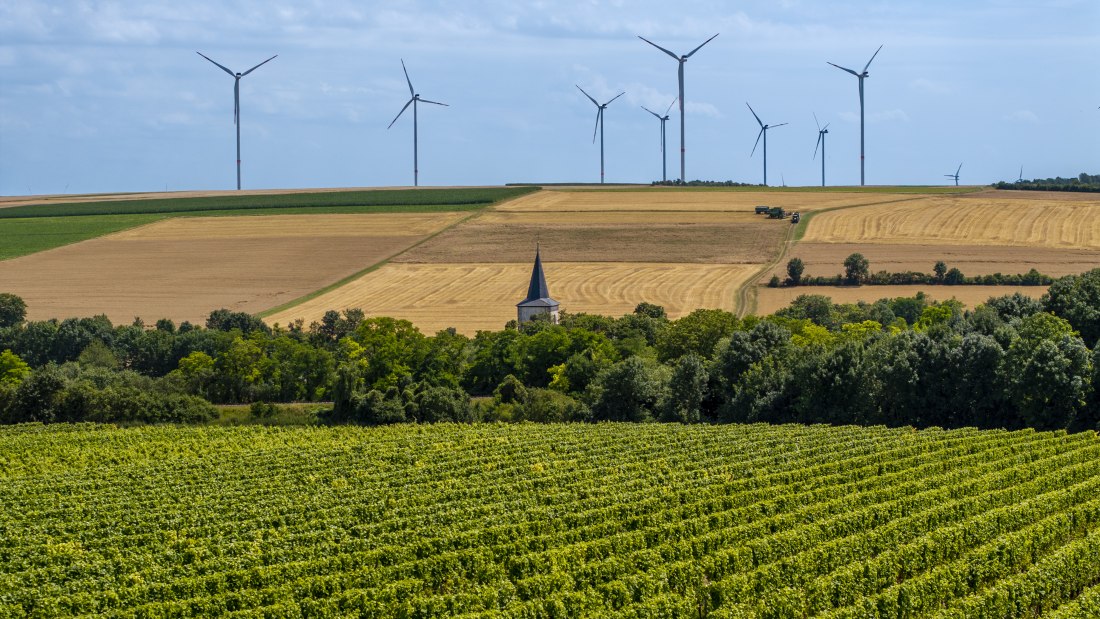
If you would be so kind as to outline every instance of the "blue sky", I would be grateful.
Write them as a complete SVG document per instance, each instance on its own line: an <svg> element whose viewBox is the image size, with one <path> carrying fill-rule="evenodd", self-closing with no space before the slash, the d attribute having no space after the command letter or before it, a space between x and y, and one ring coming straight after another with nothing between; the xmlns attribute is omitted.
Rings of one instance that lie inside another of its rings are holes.
<svg viewBox="0 0 1100 619"><path fill-rule="evenodd" d="M866 1L625 2L563 1L229 1L137 2L0 0L0 195L233 188L235 184L232 79L194 53L200 51L234 70L243 70L276 53L279 57L242 80L243 188L386 186L412 184L412 118L385 128L409 97L399 61L403 57L419 94L451 107L422 106L420 117L420 178L423 185L599 181L599 148L591 142L595 110L573 84L602 100L626 91L606 112L607 181L646 182L660 178L659 123L638 106L665 109L676 95L676 62L636 38L640 34L673 51L686 52L717 32L722 34L687 62L687 177L762 182L761 152L749 158L759 128L744 104L747 100L766 123L791 123L769 132L769 183L819 184L820 162L811 160L817 133L811 112L830 124L826 165L828 184L859 184L859 111L856 79L826 64L827 60L859 70L881 43L867 82L867 184L937 184L962 161L962 184L1014 178L1022 164L1025 178L1100 172L1100 6L1095 0L910 2ZM678 120L675 109L668 127L670 178L677 175Z"/></svg>

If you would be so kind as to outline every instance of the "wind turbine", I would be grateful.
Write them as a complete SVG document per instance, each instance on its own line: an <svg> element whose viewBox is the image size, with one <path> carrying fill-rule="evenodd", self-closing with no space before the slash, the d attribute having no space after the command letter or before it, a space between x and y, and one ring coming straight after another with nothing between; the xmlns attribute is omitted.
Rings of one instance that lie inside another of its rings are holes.
<svg viewBox="0 0 1100 619"><path fill-rule="evenodd" d="M606 102L602 104L598 103L595 99L577 85L577 88L597 107L596 126L594 127L593 142L595 142L596 131L599 130L600 140L600 182L604 184L604 147L603 114L608 105L616 99L622 96L626 92L622 92Z"/></svg>
<svg viewBox="0 0 1100 619"><path fill-rule="evenodd" d="M239 85L240 79L270 61L277 57L277 55L271 57L248 70L242 73L240 72L235 73L224 66L214 61L200 52L195 52L199 55L220 68L235 79L234 90L234 123L236 126L236 146L237 190L241 190L241 166L240 143L240 115L239 92Z"/></svg>
<svg viewBox="0 0 1100 619"><path fill-rule="evenodd" d="M959 173L961 170L962 163L961 162L955 174L945 174L945 176L949 178L953 178L955 182L955 186L959 186Z"/></svg>
<svg viewBox="0 0 1100 619"><path fill-rule="evenodd" d="M767 186L767 129L779 127L789 123L782 123L775 125L768 125L763 123L750 105L746 102L746 104L761 128L759 132L750 157L754 154L755 150L759 143L762 135L764 140L763 155L764 177L764 186Z"/></svg>
<svg viewBox="0 0 1100 619"><path fill-rule="evenodd" d="M676 101L675 99L668 107L664 115L658 114L642 105L642 108L654 116L660 121L661 141L662 163L662 181L667 181L667 168L666 141L665 122L670 119L669 112Z"/></svg>
<svg viewBox="0 0 1100 619"><path fill-rule="evenodd" d="M681 184L686 183L685 172L685 155L686 151L685 142L685 130L684 107L685 102L684 93L684 63L694 54L705 45L718 36L718 32L716 34L685 55L678 56L669 50L659 46L639 35L639 38L667 54L678 61L678 81L679 91L678 95L679 105L681 130L680 135L680 180Z"/></svg>
<svg viewBox="0 0 1100 619"><path fill-rule="evenodd" d="M413 105L414 127L414 186L418 186L418 124L417 103L421 102L444 106L448 106L448 104L431 101L421 98L419 94L415 92L402 59L401 63L408 85L410 92L410 98L390 124L387 129L391 128L410 105Z"/></svg>
<svg viewBox="0 0 1100 619"><path fill-rule="evenodd" d="M852 70L827 61L827 63L837 68L847 72L857 77L858 81L860 105L861 143L861 155L860 159L861 177L861 186L865 185L864 160L865 162L864 145L864 79L869 77L868 68L883 46L881 44L866 65L861 73L857 73Z"/></svg>
<svg viewBox="0 0 1100 619"><path fill-rule="evenodd" d="M818 128L818 139L816 144L813 158L816 158L816 153L819 146L822 153L822 187L825 187L825 136L828 132L827 126L831 123L827 123L823 128L820 124L814 112L815 122Z"/></svg>
<svg viewBox="0 0 1100 619"><path fill-rule="evenodd" d="M1022 175L1022 171L1023 167L1021 164L1020 170L1018 176L1018 178L1016 182L1019 183L1023 181Z"/></svg>

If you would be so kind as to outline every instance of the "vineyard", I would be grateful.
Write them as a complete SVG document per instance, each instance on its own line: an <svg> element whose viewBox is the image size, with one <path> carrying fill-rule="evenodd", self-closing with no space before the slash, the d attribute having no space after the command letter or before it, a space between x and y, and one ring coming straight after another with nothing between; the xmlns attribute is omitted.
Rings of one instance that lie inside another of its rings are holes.
<svg viewBox="0 0 1100 619"><path fill-rule="evenodd" d="M206 616L539 617L593 616L659 617L1096 617L1100 605L1100 443L1095 434L757 425L700 426L581 424L298 428L15 426L0 430L0 617L87 615L130 617Z"/></svg>

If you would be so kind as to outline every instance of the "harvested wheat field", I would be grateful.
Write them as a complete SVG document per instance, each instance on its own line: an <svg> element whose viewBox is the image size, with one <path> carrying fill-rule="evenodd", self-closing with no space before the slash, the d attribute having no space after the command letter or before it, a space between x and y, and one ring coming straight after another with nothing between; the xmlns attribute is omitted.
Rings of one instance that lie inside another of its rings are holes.
<svg viewBox="0 0 1100 619"><path fill-rule="evenodd" d="M935 196L909 201L824 212L815 216L809 223L803 241L810 242L849 243L871 242L894 244L941 245L952 244L1091 249L1100 251L1100 200L1075 200L1002 198L998 193L984 193L980 196Z"/></svg>
<svg viewBox="0 0 1100 619"><path fill-rule="evenodd" d="M424 237L468 215L463 213L414 214L310 215L176 218L63 247L0 262L0 290L21 295L28 304L28 318L35 320L104 314L117 322L128 322L138 315L148 322L161 318L201 322L211 310L223 307L253 313L284 303L351 275L412 246Z"/></svg>
<svg viewBox="0 0 1100 619"><path fill-rule="evenodd" d="M836 303L873 302L883 298L910 297L922 291L931 299L942 301L954 298L971 308L986 302L989 298L1019 293L1037 299L1046 292L1047 286L870 286L848 287L804 286L789 288L776 288L758 287L755 314L760 315L770 314L789 305L795 298L803 294L828 296Z"/></svg>
<svg viewBox="0 0 1100 619"><path fill-rule="evenodd" d="M290 309L265 317L268 324L287 324L301 317L307 324L320 318L329 309L361 308L370 316L390 316L409 320L424 332L431 333L450 327L471 336L478 330L497 330L516 317L515 306L525 295L531 272L531 262L510 264L389 264L350 283ZM733 310L736 291L755 270L756 266L680 264L547 262L544 267L551 294L565 311L595 313L614 316L630 313L639 302L646 301L664 306L671 317L675 318L698 308L718 308Z"/></svg>
<svg viewBox="0 0 1100 619"><path fill-rule="evenodd" d="M973 246L957 244L931 245L913 245L866 243L831 243L801 242L794 245L775 268L765 276L764 282L774 274L785 279L787 261L796 257L802 260L805 266L804 276L829 276L844 272L843 260L852 253L861 253L869 260L871 272L883 271L894 272L915 271L932 274L934 263L940 259L950 267L959 268L965 275L1012 274L1025 273L1033 268L1042 273L1054 277L1084 272L1100 266L1100 251L1094 250L1039 247L1023 249L1009 246Z"/></svg>
<svg viewBox="0 0 1100 619"><path fill-rule="evenodd" d="M752 213L755 205L779 206L786 209L804 212L837 207L886 202L913 197L888 194L825 192L785 192L713 191L683 190L660 188L646 188L634 190L596 191L572 191L544 190L499 205L493 210L516 212L547 211L577 212L594 211L727 211Z"/></svg>
<svg viewBox="0 0 1100 619"><path fill-rule="evenodd" d="M423 263L442 263L525 262L533 259L536 238L561 262L639 262L763 264L777 256L790 227L788 222L755 217L749 213L616 211L612 212L489 212L446 231L396 258L396 262Z"/></svg>

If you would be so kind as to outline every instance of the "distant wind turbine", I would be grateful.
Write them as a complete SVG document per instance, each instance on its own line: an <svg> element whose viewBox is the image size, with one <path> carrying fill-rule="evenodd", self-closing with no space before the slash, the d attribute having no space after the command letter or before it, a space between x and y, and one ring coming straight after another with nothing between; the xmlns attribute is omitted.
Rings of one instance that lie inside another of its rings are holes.
<svg viewBox="0 0 1100 619"><path fill-rule="evenodd" d="M242 73L240 72L235 73L224 66L214 61L200 52L195 52L199 55L220 68L235 79L234 90L234 123L236 126L236 154L237 182L237 190L241 190L241 164L240 141L240 118L239 85L240 79L270 61L277 57L277 55L271 57L248 70Z"/></svg>
<svg viewBox="0 0 1100 619"><path fill-rule="evenodd" d="M674 100L668 107L664 115L659 114L650 110L643 105L642 108L657 118L660 122L661 141L662 165L662 181L667 181L667 167L666 144L666 138L665 123L670 117L668 113L676 102L675 98Z"/></svg>
<svg viewBox="0 0 1100 619"><path fill-rule="evenodd" d="M597 107L596 123L594 128L593 143L595 142L596 133L598 129L600 140L600 184L604 183L604 147L603 114L608 105L616 99L622 96L626 92L622 92L606 102L602 104L598 103L595 99L577 85L576 87Z"/></svg>
<svg viewBox="0 0 1100 619"><path fill-rule="evenodd" d="M775 128L785 125L789 123L782 123L775 125L768 125L763 123L750 105L746 102L747 107L748 107L761 128L759 132L750 157L754 154L756 148L759 144L761 137L763 137L764 144L763 147L763 154L764 186L767 186L767 133L768 129Z"/></svg>
<svg viewBox="0 0 1100 619"><path fill-rule="evenodd" d="M816 113L814 113L815 122L818 128L818 139L816 144L813 158L816 158L816 153L819 146L822 153L822 187L825 187L825 136L828 132L829 122L823 128L816 117Z"/></svg>
<svg viewBox="0 0 1100 619"><path fill-rule="evenodd" d="M414 186L418 186L418 124L417 103L421 102L443 106L448 106L448 104L431 101L421 98L419 94L415 92L402 59L401 63L409 88L411 97L387 128L391 128L410 105L413 105L414 127Z"/></svg>
<svg viewBox="0 0 1100 619"><path fill-rule="evenodd" d="M953 178L955 182L955 186L959 186L959 173L961 170L962 163L961 162L955 174L945 174L945 176L949 178Z"/></svg>
<svg viewBox="0 0 1100 619"><path fill-rule="evenodd" d="M678 95L681 128L680 137L680 180L681 184L686 183L685 170L685 156L686 152L684 108L685 104L684 79L684 63L694 54L705 45L718 36L718 32L715 35L705 41L689 53L679 56L665 48L661 47L639 35L639 38L667 54L678 61L678 86L679 90Z"/></svg>
<svg viewBox="0 0 1100 619"><path fill-rule="evenodd" d="M1023 166L1021 165L1017 181L1018 183L1023 181L1022 174L1022 172Z"/></svg>
<svg viewBox="0 0 1100 619"><path fill-rule="evenodd" d="M830 62L827 63L837 68L847 72L857 77L858 82L860 105L861 143L861 155L860 159L861 177L861 186L865 185L864 161L865 163L864 140L864 79L869 77L868 68L883 46L879 47L865 66L862 72L858 73L852 70Z"/></svg>

